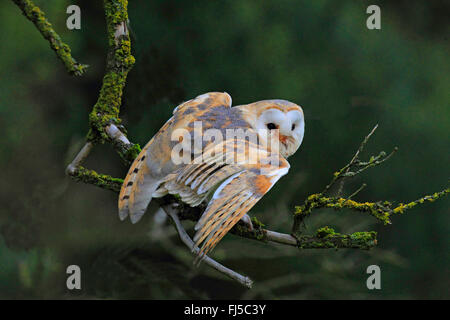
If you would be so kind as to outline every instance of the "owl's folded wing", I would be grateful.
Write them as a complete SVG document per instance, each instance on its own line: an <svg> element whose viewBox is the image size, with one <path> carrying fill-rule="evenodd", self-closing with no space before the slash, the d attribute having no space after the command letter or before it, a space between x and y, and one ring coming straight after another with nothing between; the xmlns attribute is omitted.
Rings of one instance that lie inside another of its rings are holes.
<svg viewBox="0 0 450 320"><path fill-rule="evenodd" d="M199 194L216 188L208 205L202 216L195 226L196 233L194 239L196 246L202 245L200 252L200 257L211 251L225 235L270 189L280 178L288 172L289 164L284 158L277 156L275 163L271 162L270 153L258 146L249 144L247 148L246 155L257 152L258 156L253 164L248 158L238 160L230 165L217 160L227 156L222 154L205 157L201 164L194 164L185 168L178 176L178 182L189 186ZM219 145L214 148L219 149L223 146ZM230 142L226 142L222 145L226 145Z"/></svg>

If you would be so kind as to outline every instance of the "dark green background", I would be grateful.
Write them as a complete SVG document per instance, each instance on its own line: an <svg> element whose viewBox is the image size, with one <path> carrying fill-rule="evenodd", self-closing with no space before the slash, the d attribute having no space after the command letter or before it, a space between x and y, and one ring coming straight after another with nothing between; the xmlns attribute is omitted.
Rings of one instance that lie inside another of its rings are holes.
<svg viewBox="0 0 450 320"><path fill-rule="evenodd" d="M83 144L88 127L88 114L97 98L105 65L107 42L101 1L54 1L35 1L44 10L55 29L71 47L75 59L91 66L83 77L69 77L44 39L11 1L0 2L0 298L244 298L311 299L449 298L449 230L448 199L424 205L394 219L392 225L385 227L369 216L350 212L319 211L307 221L306 233L326 224L343 233L370 230L378 231L379 247L368 252L351 250L299 251L291 247L263 244L228 235L213 252L213 257L230 267L253 278L256 282L253 290L247 290L204 266L192 268L192 256L181 243L170 225L154 229L153 215L149 214L137 225L118 220L116 194L89 185L77 184L64 175L65 168ZM304 106L306 121L305 139L299 151L290 159L291 170L251 212L272 229L289 233L294 205L302 203L306 196L322 190L334 172L349 161L364 136L378 123L379 128L364 152L365 157L399 147L397 154L382 166L370 170L346 184L345 192L348 196L365 181L368 185L356 198L360 201L409 201L442 189L448 184L450 107L449 2L445 1L229 1L153 1L131 1L129 6L133 51L137 61L128 78L121 114L131 140L144 145L167 119L178 103L209 91L227 91L236 105L271 98L287 99ZM122 178L127 170L109 146L101 146L88 158L87 167ZM82 291L72 292L65 288L66 266L78 264L82 271ZM69 4L80 4L82 15L81 30L69 31L66 27L66 9ZM371 291L366 288L366 267L372 264L380 265L383 289ZM382 30L368 30L366 9L371 3L381 6Z"/></svg>

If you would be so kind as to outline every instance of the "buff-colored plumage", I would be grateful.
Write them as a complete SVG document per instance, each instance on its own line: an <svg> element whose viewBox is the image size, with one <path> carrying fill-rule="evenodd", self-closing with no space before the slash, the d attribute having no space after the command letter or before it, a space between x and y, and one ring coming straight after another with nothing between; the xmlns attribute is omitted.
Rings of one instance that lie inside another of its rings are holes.
<svg viewBox="0 0 450 320"><path fill-rule="evenodd" d="M205 211L195 227L196 233L193 239L197 246L201 245L201 256L212 250L223 237L256 203L277 182L279 178L288 172L289 164L285 158L297 150L303 138L304 126L302 109L295 104L284 100L266 100L242 106L231 107L232 100L228 94L214 92L201 95L180 105L174 110L173 115L143 149L130 168L122 187L119 197L119 215L122 220L129 216L133 223L139 221L153 197L162 197L168 193L180 195L182 201L194 207L205 201L209 201ZM185 129L193 136L196 122L202 123L201 134L210 129L218 129L223 135L224 141L207 141L200 146L201 154L193 155L189 163L175 164L172 158L172 150L179 141L173 141L172 135L176 129ZM242 141L238 145L234 139L226 139L227 129L242 129L257 133L260 129L275 127L280 130L270 135L267 139L258 133L258 141ZM275 152L265 140L277 139L280 143L279 152ZM234 151L238 156L232 155L234 162L224 162L225 156ZM258 155L256 162L244 161L253 155ZM275 157L276 164L269 161Z"/></svg>

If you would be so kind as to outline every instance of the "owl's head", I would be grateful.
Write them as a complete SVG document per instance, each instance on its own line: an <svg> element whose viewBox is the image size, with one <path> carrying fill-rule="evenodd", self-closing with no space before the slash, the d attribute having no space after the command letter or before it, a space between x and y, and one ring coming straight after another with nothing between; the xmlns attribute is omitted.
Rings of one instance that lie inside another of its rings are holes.
<svg viewBox="0 0 450 320"><path fill-rule="evenodd" d="M265 143L272 146L279 145L279 151L282 156L286 158L294 154L302 143L305 128L303 111L301 107L291 102L284 100L265 100L239 107L243 112L246 119L257 133L260 139Z"/></svg>

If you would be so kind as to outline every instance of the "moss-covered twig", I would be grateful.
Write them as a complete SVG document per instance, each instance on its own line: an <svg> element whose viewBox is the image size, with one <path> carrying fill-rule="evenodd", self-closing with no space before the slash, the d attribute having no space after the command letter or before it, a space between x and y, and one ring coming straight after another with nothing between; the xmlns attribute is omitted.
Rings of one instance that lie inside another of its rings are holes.
<svg viewBox="0 0 450 320"><path fill-rule="evenodd" d="M314 236L303 235L299 237L299 248L318 248L316 249L325 248L353 248L367 250L377 245L377 234L375 231L363 232L358 232L348 235L335 232L334 229L325 226L317 230Z"/></svg>
<svg viewBox="0 0 450 320"><path fill-rule="evenodd" d="M405 211L414 207L417 205L422 204L426 202L434 202L434 201L447 195L450 193L450 188L447 188L443 190L435 193L431 195L427 195L420 198L414 201L410 202L406 204L401 203L391 210L390 215L397 214L401 214L405 212Z"/></svg>
<svg viewBox="0 0 450 320"><path fill-rule="evenodd" d="M448 188L430 195L427 195L415 201L405 204L401 203L395 206L392 202L387 201L371 202L357 202L349 199L333 197L326 197L320 194L314 194L308 197L304 204L295 208L294 217L301 221L310 214L314 209L325 208L331 208L337 210L346 209L350 209L355 211L368 213L385 224L392 224L390 219L392 215L402 213L405 211L425 202L432 202L448 194L450 189Z"/></svg>
<svg viewBox="0 0 450 320"><path fill-rule="evenodd" d="M108 175L104 174L100 174L93 170L87 169L81 166L79 166L72 171L73 172L67 173L76 181L94 185L104 189L110 190L119 193L120 189L123 182L123 179L118 178L114 178Z"/></svg>
<svg viewBox="0 0 450 320"><path fill-rule="evenodd" d="M247 230L244 225L238 224L231 232L245 238L268 242L273 242L285 245L295 246L301 249L336 249L340 248L351 249L361 249L366 250L376 246L377 242L376 236L378 235L373 231L365 232L358 232L348 235L335 232L333 229L326 227L321 228L313 235L305 235L295 236L276 232L261 228L257 228L251 231Z"/></svg>
<svg viewBox="0 0 450 320"><path fill-rule="evenodd" d="M22 11L26 18L33 22L36 27L42 35L49 43L52 50L54 50L58 57L63 63L65 67L70 74L79 76L84 73L88 66L77 62L72 56L70 47L62 41L59 35L54 30L50 22L46 18L43 11L30 0L12 0Z"/></svg>
<svg viewBox="0 0 450 320"><path fill-rule="evenodd" d="M331 208L336 210L340 210L345 208L360 212L368 213L386 224L392 223L389 221L391 203L387 202L379 203L381 202L358 202L348 199L343 198L327 197L320 194L313 194L307 198L303 205L295 207L294 218L298 224L304 220L308 216L309 216L314 209L325 208ZM295 234L298 230L294 228Z"/></svg>
<svg viewBox="0 0 450 320"><path fill-rule="evenodd" d="M134 64L135 60L131 53L131 44L127 26L128 15L127 10L128 1L124 0L104 0L104 6L106 19L109 49L108 50L106 71L98 99L89 116L90 130L87 137L88 141L101 142L110 141L110 137L106 131L105 128L111 124L120 124L120 120L119 115L123 91L128 73Z"/></svg>

